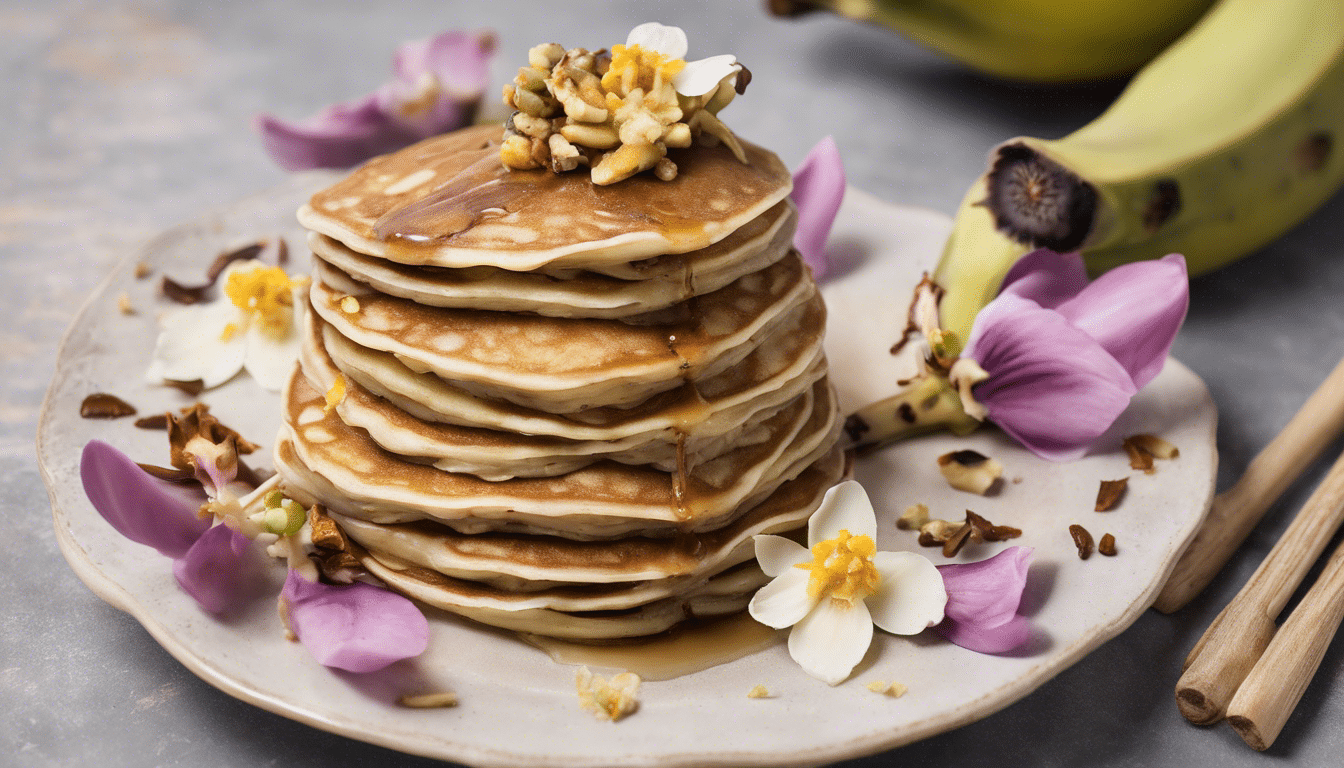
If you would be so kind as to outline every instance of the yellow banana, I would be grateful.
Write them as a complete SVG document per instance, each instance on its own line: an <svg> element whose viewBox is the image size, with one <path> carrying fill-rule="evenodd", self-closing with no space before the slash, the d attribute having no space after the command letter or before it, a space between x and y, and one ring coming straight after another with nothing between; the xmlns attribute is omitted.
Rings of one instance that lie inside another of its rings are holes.
<svg viewBox="0 0 1344 768"><path fill-rule="evenodd" d="M1191 274L1203 273L1256 250L1304 219L1344 183L1344 154L1338 145L1344 132L1344 2L1333 0L1220 0L1195 27L1136 75L1114 104L1096 120L1059 141L1017 137L992 151L989 168L965 197L933 280L946 291L939 312L944 329L965 335L977 311L994 296L1012 262L1030 247L1043 246L1062 251L1080 250L1093 272L1174 252L1184 253Z"/></svg>
<svg viewBox="0 0 1344 768"><path fill-rule="evenodd" d="M820 7L844 16L883 25L980 71L1001 78L1040 82L1060 82L1092 80L1132 73L1166 47L1199 18L1213 0L1166 0L1159 2L1128 0L769 0L768 7L778 15L793 15Z"/></svg>

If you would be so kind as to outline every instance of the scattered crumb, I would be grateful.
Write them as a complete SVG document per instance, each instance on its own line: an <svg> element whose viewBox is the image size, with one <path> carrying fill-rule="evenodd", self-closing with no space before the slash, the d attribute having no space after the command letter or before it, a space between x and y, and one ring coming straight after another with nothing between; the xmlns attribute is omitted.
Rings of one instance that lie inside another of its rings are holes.
<svg viewBox="0 0 1344 768"><path fill-rule="evenodd" d="M580 706L599 719L618 721L635 710L637 706L636 694L641 681L638 675L630 672L623 672L614 676L609 680L602 676L594 674L584 665L577 670L575 680Z"/></svg>
<svg viewBox="0 0 1344 768"><path fill-rule="evenodd" d="M344 296L339 303L340 309L347 314L357 314L360 310L360 304L357 298L353 296Z"/></svg>
<svg viewBox="0 0 1344 768"><path fill-rule="evenodd" d="M1018 484L1022 483L1024 478L1020 476L1016 476L1011 479L1011 484Z"/></svg>
<svg viewBox="0 0 1344 768"><path fill-rule="evenodd" d="M135 415L137 411L132 405L113 395L104 393L95 393L87 396L82 402L80 408L80 416L89 419L112 419Z"/></svg>
<svg viewBox="0 0 1344 768"><path fill-rule="evenodd" d="M1176 459L1179 455L1179 451L1174 445L1163 439L1147 434L1137 434L1124 439L1122 445L1129 458L1131 468L1153 475L1156 470L1152 460L1156 459Z"/></svg>
<svg viewBox="0 0 1344 768"><path fill-rule="evenodd" d="M896 523L897 528L903 530L916 530L920 528L929 521L929 510L927 506L923 504L915 504L906 508L897 520Z"/></svg>
<svg viewBox="0 0 1344 768"><path fill-rule="evenodd" d="M1115 508L1125 493L1127 487L1128 477L1115 480L1101 480L1095 504L1095 511L1100 512L1109 511Z"/></svg>
<svg viewBox="0 0 1344 768"><path fill-rule="evenodd" d="M1101 555L1110 557L1117 555L1116 542L1115 538L1112 534L1108 533L1102 536L1097 546L1097 550Z"/></svg>
<svg viewBox="0 0 1344 768"><path fill-rule="evenodd" d="M142 261L137 263L134 269L134 277L137 279L144 279L150 276L153 272L153 268L147 263Z"/></svg>
<svg viewBox="0 0 1344 768"><path fill-rule="evenodd" d="M456 694L451 692L434 693L411 695L404 695L398 698L397 703L401 706L411 708L445 708L456 707L459 702Z"/></svg>
<svg viewBox="0 0 1344 768"><path fill-rule="evenodd" d="M904 695L908 690L907 686L898 682L889 682L880 680L876 680L866 684L865 687L870 691L874 693L883 694L894 698L898 698Z"/></svg>
<svg viewBox="0 0 1344 768"><path fill-rule="evenodd" d="M747 694L747 698L758 699L772 697L769 691L764 684L758 684L751 689Z"/></svg>
<svg viewBox="0 0 1344 768"><path fill-rule="evenodd" d="M117 306L120 313L124 315L133 315L136 311L132 304L128 293L122 291L117 298Z"/></svg>
<svg viewBox="0 0 1344 768"><path fill-rule="evenodd" d="M1078 551L1079 558L1085 560L1089 558L1092 553L1094 545L1092 536L1087 530L1080 525L1075 524L1069 526L1069 531L1073 539Z"/></svg>
<svg viewBox="0 0 1344 768"><path fill-rule="evenodd" d="M971 450L959 450L939 456L937 460L940 470L952 488L982 495L987 495L999 482L1003 474L1003 467L998 461Z"/></svg>

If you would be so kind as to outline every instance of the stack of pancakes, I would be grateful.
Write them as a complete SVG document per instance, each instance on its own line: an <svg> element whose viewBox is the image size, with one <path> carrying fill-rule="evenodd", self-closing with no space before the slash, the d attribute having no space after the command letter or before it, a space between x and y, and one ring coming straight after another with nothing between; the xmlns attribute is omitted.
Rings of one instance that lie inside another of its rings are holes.
<svg viewBox="0 0 1344 768"><path fill-rule="evenodd" d="M739 612L766 580L754 561L752 534L799 531L841 472L840 423L822 349L825 309L808 270L790 244L797 217L788 199L790 175L773 154L748 144L746 165L721 146L678 151L679 177L668 183L647 175L599 188L584 174L505 170L497 159L501 128L477 127L436 138L369 162L300 209L316 262L300 366L290 382L275 463L291 496L325 506L367 571L415 599L489 624L568 639L602 640L656 634L689 617Z"/></svg>

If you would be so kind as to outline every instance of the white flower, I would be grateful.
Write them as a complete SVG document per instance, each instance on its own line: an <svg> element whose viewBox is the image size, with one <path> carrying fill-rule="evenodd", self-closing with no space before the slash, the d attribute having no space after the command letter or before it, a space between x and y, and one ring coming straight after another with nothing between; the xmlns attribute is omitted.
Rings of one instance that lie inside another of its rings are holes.
<svg viewBox="0 0 1344 768"><path fill-rule="evenodd" d="M679 73L675 75L672 81L674 89L683 96L694 97L702 96L714 90L723 79L738 72L741 68L734 55L724 54L686 63ZM635 27L629 34L626 43L627 48L636 46L659 53L670 60L684 60L688 50L688 41L685 32L679 27L665 25L655 22L648 22Z"/></svg>
<svg viewBox="0 0 1344 768"><path fill-rule="evenodd" d="M877 528L874 510L862 486L851 480L831 488L809 522L808 549L782 536L755 535L756 555L763 571L775 579L756 593L748 609L754 619L774 628L794 627L789 636L789 654L811 675L833 686L843 681L864 656L872 640L874 625L893 634L914 635L942 620L947 596L940 573L928 559L910 552L877 552L874 540Z"/></svg>
<svg viewBox="0 0 1344 768"><path fill-rule="evenodd" d="M298 330L307 279L292 279L280 268L253 259L231 264L220 277L222 289L218 298L208 303L187 306L165 312L160 320L161 329L146 377L152 382L200 380L206 389L220 385L245 368L260 386L272 391L281 390L298 357L300 334Z"/></svg>

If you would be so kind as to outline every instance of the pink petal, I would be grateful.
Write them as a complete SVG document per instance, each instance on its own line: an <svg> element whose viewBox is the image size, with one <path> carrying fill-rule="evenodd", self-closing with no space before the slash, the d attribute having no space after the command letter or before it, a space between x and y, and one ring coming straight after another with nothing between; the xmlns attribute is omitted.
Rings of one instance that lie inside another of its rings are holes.
<svg viewBox="0 0 1344 768"><path fill-rule="evenodd" d="M1114 268L1097 279L1072 298L1060 304L1057 309L1066 319L1092 337L1130 373L1136 388L1141 388L1160 373L1170 348L1183 322L1189 303L1189 286L1185 260L1180 254L1171 254L1161 259L1133 263Z"/></svg>
<svg viewBox="0 0 1344 768"><path fill-rule="evenodd" d="M833 223L843 199L846 182L844 167L834 139L828 135L816 144L793 174L794 187L790 197L798 208L799 222L794 237L794 245L811 268L816 279L822 279L831 268L825 247Z"/></svg>
<svg viewBox="0 0 1344 768"><path fill-rule="evenodd" d="M376 96L372 95L360 100L331 106L305 121L294 123L285 122L269 115L259 115L253 123L261 136L265 149L280 166L290 171L318 168L344 168L353 166L371 157L398 149L422 138L398 124L379 109Z"/></svg>
<svg viewBox="0 0 1344 768"><path fill-rule="evenodd" d="M167 556L175 558L183 556L210 526L209 522L198 517L197 512L205 499L198 488L172 484L151 476L128 457L107 443L93 439L82 451L80 472L85 492L95 508L119 533L136 542L150 546Z"/></svg>
<svg viewBox="0 0 1344 768"><path fill-rule="evenodd" d="M1137 390L1128 372L1103 347L1057 312L1039 307L1035 302L1010 294L1001 294L978 314L964 355L977 361L991 376L973 389L974 396L988 409L990 419L1034 453L1051 461L1068 461L1082 456L1090 442L1105 432L1125 408Z"/></svg>
<svg viewBox="0 0 1344 768"><path fill-rule="evenodd" d="M174 561L173 572L180 586L208 612L214 614L223 614L239 608L252 598L258 564L252 556L250 539L224 525L216 525L206 531L184 555Z"/></svg>
<svg viewBox="0 0 1344 768"><path fill-rule="evenodd" d="M1016 613L1024 590L1032 554L1032 548L1016 546L1008 548L991 558L977 563L938 565L947 593L944 621L935 627L935 631L956 645L982 653L1002 653L1023 645L1030 636L1030 628L1026 619Z"/></svg>
<svg viewBox="0 0 1344 768"><path fill-rule="evenodd" d="M428 646L429 632L427 620L409 599L362 582L343 587L310 582L297 572L292 570L288 573L281 597L287 601L290 626L315 659L323 665L358 673L375 671L399 660L420 655Z"/></svg>
<svg viewBox="0 0 1344 768"><path fill-rule="evenodd" d="M1011 293L1033 301L1045 308L1052 309L1067 300L1072 298L1088 286L1089 282L1083 260L1077 253L1062 254L1046 249L1038 249L1023 256L1015 263L1004 279L1000 293Z"/></svg>
<svg viewBox="0 0 1344 768"><path fill-rule="evenodd" d="M493 34L449 31L427 39L408 42L398 48L393 61L394 79L378 89L375 95L381 111L398 124L422 138L456 129L468 123L490 79L489 63L496 42ZM427 74L436 78L442 91L427 108L408 112L402 107L409 101L415 101L421 78Z"/></svg>

